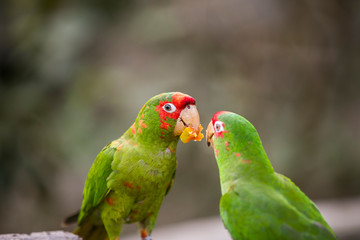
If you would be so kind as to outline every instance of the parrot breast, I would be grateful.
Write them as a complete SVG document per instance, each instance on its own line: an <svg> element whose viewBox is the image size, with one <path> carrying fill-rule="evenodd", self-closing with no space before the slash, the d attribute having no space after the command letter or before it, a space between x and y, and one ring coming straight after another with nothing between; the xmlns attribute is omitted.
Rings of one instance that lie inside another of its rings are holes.
<svg viewBox="0 0 360 240"><path fill-rule="evenodd" d="M164 150L153 153L141 150L141 145L134 144L130 141L119 141L119 148L115 155L115 159L122 159L113 165L115 169L109 177L108 182L109 188L113 190L106 199L106 204L110 207L118 210L124 208L124 202L127 203L127 210L128 214L125 214L123 220L127 223L140 222L153 214L157 214L170 182L171 182L176 168L176 162L175 149L169 147Z"/></svg>

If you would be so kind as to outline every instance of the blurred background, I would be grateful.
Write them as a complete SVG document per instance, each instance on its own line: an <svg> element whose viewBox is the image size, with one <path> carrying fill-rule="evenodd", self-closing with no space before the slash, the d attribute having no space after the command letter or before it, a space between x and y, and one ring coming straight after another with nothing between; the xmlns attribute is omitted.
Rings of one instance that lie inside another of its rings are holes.
<svg viewBox="0 0 360 240"><path fill-rule="evenodd" d="M275 170L288 176L314 201L340 201L360 198L360 30L360 0L289 1L285 0L179 0L175 1L107 0L100 1L38 0L29 1L4 0L0 11L0 233L27 232L61 229L59 223L63 217L76 211L81 205L83 185L88 171L96 155L108 142L119 137L130 127L142 105L151 97L162 92L181 91L196 98L202 124L205 128L214 113L220 110L229 110L243 115L255 125ZM212 150L203 142L178 143L178 168L174 187L165 199L158 218L157 226L217 216L220 191L217 166Z"/></svg>

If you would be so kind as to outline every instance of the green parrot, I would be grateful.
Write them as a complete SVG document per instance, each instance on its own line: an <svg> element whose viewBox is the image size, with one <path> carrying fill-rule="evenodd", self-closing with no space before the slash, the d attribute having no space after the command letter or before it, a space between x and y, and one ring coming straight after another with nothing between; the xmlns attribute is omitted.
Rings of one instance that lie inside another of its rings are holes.
<svg viewBox="0 0 360 240"><path fill-rule="evenodd" d="M195 99L188 95L178 92L158 94L147 101L140 111L133 125L119 138L106 145L97 156L88 174L83 191L83 200L80 212L64 220L65 225L77 220L78 227L74 232L86 240L91 239L97 240L106 239L114 240L119 238L124 223L138 223L142 240L151 240L150 235L154 227L159 210L164 197L169 191L173 183L177 164L176 157L176 149L179 138L184 132L187 136L181 139L185 142L193 140L197 141L202 139L200 120ZM189 134L188 129L193 131Z"/></svg>
<svg viewBox="0 0 360 240"><path fill-rule="evenodd" d="M230 112L222 111L215 113L206 130L206 137L208 145L213 147L219 170L222 196L220 202L220 213L223 223L230 233L233 239L251 240L256 239L297 240L304 239L309 240L336 239L335 235L313 202L288 178L275 172L264 150L259 136L253 125L240 115Z"/></svg>

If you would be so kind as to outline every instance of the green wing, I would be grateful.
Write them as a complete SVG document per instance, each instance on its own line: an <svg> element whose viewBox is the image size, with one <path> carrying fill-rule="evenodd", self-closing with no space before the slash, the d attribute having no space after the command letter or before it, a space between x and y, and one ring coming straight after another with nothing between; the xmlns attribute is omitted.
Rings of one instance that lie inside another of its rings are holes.
<svg viewBox="0 0 360 240"><path fill-rule="evenodd" d="M104 198L109 192L110 190L107 186L107 179L112 171L111 165L116 151L119 143L117 141L113 141L113 142L104 147L100 153L97 156L88 174L85 184L83 194L83 200L81 209L78 220L78 223L80 226L84 219L91 214L96 206L99 205Z"/></svg>
<svg viewBox="0 0 360 240"><path fill-rule="evenodd" d="M276 173L277 176L277 180L279 184L278 191L286 198L289 203L297 209L297 210L308 218L320 223L322 225L326 227L333 234L332 230L325 220L316 206L311 199L308 198L291 180L283 175Z"/></svg>
<svg viewBox="0 0 360 240"><path fill-rule="evenodd" d="M169 183L168 184L167 189L166 187L165 195L167 195L171 189L174 183L175 177L175 175L176 171L174 171L173 175Z"/></svg>
<svg viewBox="0 0 360 240"><path fill-rule="evenodd" d="M281 194L278 191L271 188L257 183L251 184L241 184L241 186L235 186L234 189L223 195L220 202L220 208L221 216L225 226L231 234L234 240L241 239L284 239L288 240L305 239L336 239L330 230L325 226L319 222L309 218L297 209Z"/></svg>

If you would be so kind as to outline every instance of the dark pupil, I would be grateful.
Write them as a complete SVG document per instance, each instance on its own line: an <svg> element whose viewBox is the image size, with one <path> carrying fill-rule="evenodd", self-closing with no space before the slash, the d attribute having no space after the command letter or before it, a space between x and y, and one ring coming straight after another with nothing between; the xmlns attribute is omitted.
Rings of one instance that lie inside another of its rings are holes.
<svg viewBox="0 0 360 240"><path fill-rule="evenodd" d="M166 104L165 107L166 110L169 111L171 110L171 106L168 104Z"/></svg>
<svg viewBox="0 0 360 240"><path fill-rule="evenodd" d="M218 130L219 130L220 127L218 123L216 126L217 131Z"/></svg>

